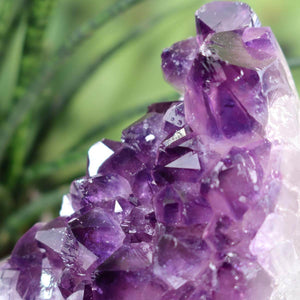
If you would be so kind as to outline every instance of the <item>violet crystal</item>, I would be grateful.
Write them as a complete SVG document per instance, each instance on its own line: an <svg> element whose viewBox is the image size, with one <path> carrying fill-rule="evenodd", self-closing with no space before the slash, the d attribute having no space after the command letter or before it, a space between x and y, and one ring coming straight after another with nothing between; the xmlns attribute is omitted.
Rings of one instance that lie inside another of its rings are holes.
<svg viewBox="0 0 300 300"><path fill-rule="evenodd" d="M201 7L196 13L197 36L175 44L162 52L162 67L165 79L183 94L183 100L151 105L146 115L123 131L122 142L103 140L90 148L87 176L73 182L68 195L64 196L61 216L47 224L36 224L17 243L11 255L0 267L0 299L42 299L157 300L269 300L300 300L300 222L298 206L300 195L298 156L299 148L298 98L291 75L279 46L270 28L262 27L257 17L247 4L235 2L212 2Z"/></svg>

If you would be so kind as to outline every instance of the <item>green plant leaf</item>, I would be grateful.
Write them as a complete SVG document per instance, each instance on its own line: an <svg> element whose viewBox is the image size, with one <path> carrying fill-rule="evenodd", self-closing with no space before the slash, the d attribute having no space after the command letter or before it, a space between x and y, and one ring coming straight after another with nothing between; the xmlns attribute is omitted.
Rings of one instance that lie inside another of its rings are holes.
<svg viewBox="0 0 300 300"><path fill-rule="evenodd" d="M60 61L64 59L65 57L70 55L75 52L78 47L87 39L92 36L94 32L100 28L113 18L124 12L135 5L147 0L120 0L113 4L94 18L88 21L72 34L66 43L58 50L56 59Z"/></svg>
<svg viewBox="0 0 300 300"><path fill-rule="evenodd" d="M51 109L46 108L47 112L47 119L43 121L45 121L44 130L49 130L51 126L49 123L56 119L58 115L62 114L75 95L84 85L94 73L96 71L107 61L114 56L114 54L141 36L147 31L151 29L161 21L168 15L170 15L175 12L173 11L166 13L162 14L142 24L136 29L132 30L129 34L119 41L105 52L99 55L99 57L91 64L85 68L77 78L70 89L67 90L64 94L59 91L56 96L51 97L56 99L56 102L53 104ZM41 136L46 136L45 131L42 131ZM144 107L147 105L145 103Z"/></svg>
<svg viewBox="0 0 300 300"><path fill-rule="evenodd" d="M18 101L5 122L4 122L0 128L0 163L3 161L7 148L15 131L35 104L39 100L37 96L42 92L66 58L79 47L78 46L87 39L90 35L109 21L134 5L146 0L120 0L112 5L108 8L100 13L97 17L83 25L80 30L71 35L71 37L53 57L42 67L39 75L29 88L24 97Z"/></svg>
<svg viewBox="0 0 300 300"><path fill-rule="evenodd" d="M27 11L28 17L25 41L22 56L17 84L15 91L13 100L11 103L12 107L25 93L30 83L34 78L36 76L42 62L43 54L43 40L45 32L51 13L51 8L55 5L55 0L33 0L28 4ZM27 145L28 136L32 127L35 122L31 111L19 127L11 142L8 158L10 167L6 175L8 185L14 187L22 171L25 160L27 156L28 149Z"/></svg>
<svg viewBox="0 0 300 300"><path fill-rule="evenodd" d="M23 180L27 183L39 180L52 175L58 172L63 169L68 168L68 166L75 164L76 162L86 160L87 152L86 148L83 150L79 150L70 152L59 159L58 160L49 162L41 163L34 165L25 170Z"/></svg>
<svg viewBox="0 0 300 300"><path fill-rule="evenodd" d="M7 0L3 0L1 4L0 19L0 57L2 57L4 52L4 50L8 43L8 40L10 37L14 27L17 27L20 19L21 19L20 15L23 13L24 7L26 3L26 0L13 0L15 1Z"/></svg>
<svg viewBox="0 0 300 300"><path fill-rule="evenodd" d="M26 32L27 26L27 12L20 17L18 21L18 25L10 32L10 36L9 41L5 45L5 52L3 48L2 49L4 53L0 57L0 88L1 92L0 111L0 120L4 119L7 115L12 105L12 100L14 96L18 75L20 70L22 54Z"/></svg>

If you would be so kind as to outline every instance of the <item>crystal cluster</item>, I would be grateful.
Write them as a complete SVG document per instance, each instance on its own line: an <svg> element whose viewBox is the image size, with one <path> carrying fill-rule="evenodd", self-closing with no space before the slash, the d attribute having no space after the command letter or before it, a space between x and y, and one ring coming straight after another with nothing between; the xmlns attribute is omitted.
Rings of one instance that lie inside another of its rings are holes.
<svg viewBox="0 0 300 300"><path fill-rule="evenodd" d="M182 94L182 100L151 105L146 115L123 131L121 143L104 139L90 148L87 175L72 183L69 194L64 196L61 216L46 224L37 223L17 243L11 255L0 267L0 299L43 299L156 300L300 300L300 227L298 206L300 191L299 179L300 169L298 162L299 153L298 97L286 62L270 28L261 26L257 17L247 4L232 2L212 2L201 7L196 13L197 36L175 44L162 52L162 67L165 79Z"/></svg>

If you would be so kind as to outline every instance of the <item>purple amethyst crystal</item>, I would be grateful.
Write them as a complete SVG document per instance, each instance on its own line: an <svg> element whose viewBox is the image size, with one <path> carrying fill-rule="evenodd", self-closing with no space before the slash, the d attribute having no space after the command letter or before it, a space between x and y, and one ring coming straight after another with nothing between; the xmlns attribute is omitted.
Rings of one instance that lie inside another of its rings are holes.
<svg viewBox="0 0 300 300"><path fill-rule="evenodd" d="M196 13L197 36L175 44L162 52L162 68L165 79L182 93L183 100L166 103L157 103L150 106L146 115L123 131L121 142L102 140L89 149L87 175L73 182L68 195L64 196L60 217L47 224L37 224L20 239L11 255L0 267L0 299L62 299L137 300L293 300L300 299L300 235L298 203L300 196L298 177L300 170L296 163L299 156L298 98L287 64L271 30L261 26L257 17L247 4L236 2L212 2L201 7Z"/></svg>

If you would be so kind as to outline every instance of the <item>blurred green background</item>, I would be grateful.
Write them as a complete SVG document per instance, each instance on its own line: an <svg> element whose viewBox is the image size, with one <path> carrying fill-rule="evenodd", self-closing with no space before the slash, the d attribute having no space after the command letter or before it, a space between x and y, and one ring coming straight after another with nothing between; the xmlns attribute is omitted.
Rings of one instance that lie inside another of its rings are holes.
<svg viewBox="0 0 300 300"><path fill-rule="evenodd" d="M194 0L32 0L0 0L0 164L0 255L7 255L18 237L37 220L46 220L57 215L62 194L68 192L68 186L74 178L84 175L86 164L86 153L91 144L103 138L119 139L122 129L144 113L148 103L176 99L176 93L163 79L160 67L160 53L165 47L195 34L194 11L208 1ZM300 71L299 65L300 49L299 31L300 27L300 2L293 0L252 0L247 2L256 12L263 24L272 28L291 65L296 85L300 87Z"/></svg>

